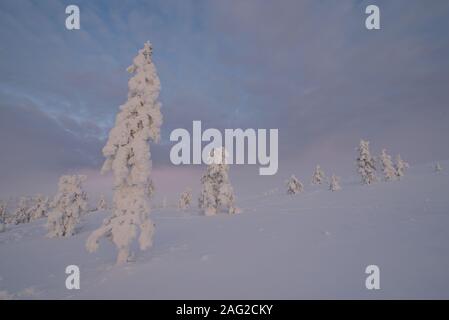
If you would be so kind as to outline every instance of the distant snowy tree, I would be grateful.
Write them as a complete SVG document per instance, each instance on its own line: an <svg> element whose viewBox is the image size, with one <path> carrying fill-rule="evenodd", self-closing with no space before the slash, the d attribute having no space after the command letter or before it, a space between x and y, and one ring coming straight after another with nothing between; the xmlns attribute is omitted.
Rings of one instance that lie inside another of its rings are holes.
<svg viewBox="0 0 449 320"><path fill-rule="evenodd" d="M333 191L337 191L341 190L341 187L339 183L339 177L338 177L333 174L331 177L330 185L329 190Z"/></svg>
<svg viewBox="0 0 449 320"><path fill-rule="evenodd" d="M363 184L371 184L378 180L377 179L375 173L376 168L375 165L375 159L371 156L369 148L369 142L361 139L360 144L358 149L359 155L357 159L357 163L358 173L361 175Z"/></svg>
<svg viewBox="0 0 449 320"><path fill-rule="evenodd" d="M33 202L29 209L29 212L30 220L35 220L41 218L46 217L49 209L49 198L39 194L34 197L32 201Z"/></svg>
<svg viewBox="0 0 449 320"><path fill-rule="evenodd" d="M107 205L104 195L101 195L97 205L97 210L105 210L107 209Z"/></svg>
<svg viewBox="0 0 449 320"><path fill-rule="evenodd" d="M60 177L58 185L58 191L52 203L52 209L49 213L47 222L48 234L49 237L67 237L75 234L75 229L79 222L83 213L87 212L87 194L83 191L82 182L86 181L86 176L82 175L65 175Z"/></svg>
<svg viewBox="0 0 449 320"><path fill-rule="evenodd" d="M435 166L435 172L439 173L440 172L443 170L439 162L437 162Z"/></svg>
<svg viewBox="0 0 449 320"><path fill-rule="evenodd" d="M121 107L116 119L115 127L110 131L107 143L103 150L103 154L106 158L102 172L112 171L114 175L114 192L112 216L104 221L102 226L90 235L86 244L88 251L93 252L98 248L98 242L101 237L109 237L118 248L117 265L126 262L130 254L130 245L137 235L137 229L140 229L139 243L141 251L151 247L154 230L154 225L149 218L150 208L150 198L153 189L151 179L151 167L150 140L157 142L160 138L160 129L162 122L161 105L158 99L160 91L160 83L155 66L152 61L152 46L148 41L134 59L132 65L126 70L134 75L128 82L128 101Z"/></svg>
<svg viewBox="0 0 449 320"><path fill-rule="evenodd" d="M235 201L233 189L228 176L229 168L226 159L227 154L224 148L216 148L211 151L208 161L208 165L206 171L201 179L202 189L199 199L199 207L207 217L208 216L214 215L219 212L221 208L225 208L230 214L234 214L238 212L238 210L235 206Z"/></svg>
<svg viewBox="0 0 449 320"><path fill-rule="evenodd" d="M397 154L395 167L396 171L396 175L399 179L400 178L405 175L405 170L410 167L408 163L403 160L402 159L400 155L398 155Z"/></svg>
<svg viewBox="0 0 449 320"><path fill-rule="evenodd" d="M0 232L2 232L5 230L8 217L7 216L7 202L5 201L0 201Z"/></svg>
<svg viewBox="0 0 449 320"><path fill-rule="evenodd" d="M312 177L311 184L315 185L322 184L325 180L326 177L325 176L324 172L320 167L320 165L317 165L314 172Z"/></svg>
<svg viewBox="0 0 449 320"><path fill-rule="evenodd" d="M294 195L292 194L297 194L302 192L304 188L302 183L294 176L296 175L292 175L289 180L288 179L286 184L287 186L287 194Z"/></svg>
<svg viewBox="0 0 449 320"><path fill-rule="evenodd" d="M178 204L178 208L182 210L184 210L190 207L192 199L192 196L191 189L188 189L181 193L180 198Z"/></svg>
<svg viewBox="0 0 449 320"><path fill-rule="evenodd" d="M28 223L31 219L29 208L30 208L30 199L27 197L21 197L19 201L18 205L14 213L13 214L13 220L14 224Z"/></svg>
<svg viewBox="0 0 449 320"><path fill-rule="evenodd" d="M385 181L390 181L395 180L397 176L397 172L391 159L391 156L387 154L386 149L383 149L380 156L380 160Z"/></svg>

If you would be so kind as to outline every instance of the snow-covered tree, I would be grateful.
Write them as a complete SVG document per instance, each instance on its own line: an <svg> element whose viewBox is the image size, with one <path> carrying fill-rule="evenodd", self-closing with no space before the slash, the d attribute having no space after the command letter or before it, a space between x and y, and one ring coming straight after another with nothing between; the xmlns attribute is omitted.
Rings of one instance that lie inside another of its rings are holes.
<svg viewBox="0 0 449 320"><path fill-rule="evenodd" d="M398 155L397 154L395 167L396 171L396 175L399 179L400 178L405 175L405 170L410 167L408 163L403 160L402 159L400 155Z"/></svg>
<svg viewBox="0 0 449 320"><path fill-rule="evenodd" d="M7 202L5 201L0 201L0 232L2 232L5 230L7 221Z"/></svg>
<svg viewBox="0 0 449 320"><path fill-rule="evenodd" d="M33 202L29 209L29 214L31 222L32 221L41 218L46 217L49 209L49 198L39 194L34 197L32 202Z"/></svg>
<svg viewBox="0 0 449 320"><path fill-rule="evenodd" d="M383 149L380 156L380 160L385 181L390 181L395 180L397 176L397 172L391 159L391 156L387 154L386 149Z"/></svg>
<svg viewBox="0 0 449 320"><path fill-rule="evenodd" d="M52 202L52 209L48 214L47 227L48 229L48 237L67 237L75 234L75 229L79 222L83 213L87 212L87 194L83 191L82 182L86 181L86 176L82 175L65 175L60 177L58 185L58 191Z"/></svg>
<svg viewBox="0 0 449 320"><path fill-rule="evenodd" d="M363 184L371 184L378 180L377 179L375 173L376 168L375 165L375 159L371 156L369 148L369 141L360 140L360 144L358 149L359 155L357 159L357 165L358 173L361 175Z"/></svg>
<svg viewBox="0 0 449 320"><path fill-rule="evenodd" d="M341 190L341 185L340 187L339 180L340 178L338 177L333 174L331 177L330 185L329 190L333 191L337 191Z"/></svg>
<svg viewBox="0 0 449 320"><path fill-rule="evenodd" d="M131 242L136 238L138 230L140 229L139 243L141 251L151 247L154 230L154 225L149 218L150 208L150 197L152 192L151 171L152 164L150 150L150 140L157 142L160 138L160 129L162 122L161 105L158 99L160 91L160 83L155 66L152 61L152 46L148 41L134 59L132 65L126 70L133 75L128 83L128 101L120 107L120 111L116 118L115 127L111 129L108 140L102 152L106 159L101 172L113 171L114 177L114 191L112 216L104 221L102 226L90 235L86 244L88 251L93 252L98 248L99 239L105 236L112 240L118 250L117 264L123 263L128 260Z"/></svg>
<svg viewBox="0 0 449 320"><path fill-rule="evenodd" d="M314 185L322 184L325 180L326 179L324 171L320 168L320 165L317 165L314 172L311 180L311 184Z"/></svg>
<svg viewBox="0 0 449 320"><path fill-rule="evenodd" d="M304 188L302 183L294 176L296 175L292 175L289 180L288 179L286 183L287 187L287 194L291 195L296 194L297 194L303 191Z"/></svg>
<svg viewBox="0 0 449 320"><path fill-rule="evenodd" d="M437 162L435 166L435 172L439 173L440 172L443 170L439 162Z"/></svg>
<svg viewBox="0 0 449 320"><path fill-rule="evenodd" d="M97 205L97 210L105 210L107 209L107 205L104 195L101 195Z"/></svg>
<svg viewBox="0 0 449 320"><path fill-rule="evenodd" d="M229 166L226 160L227 152L222 148L216 148L212 150L208 159L208 165L206 171L201 179L202 189L199 199L199 207L203 212L207 216L215 215L217 213L223 208L227 210L229 214L234 214L238 212L238 210L235 206L235 201L233 189L228 176Z"/></svg>
<svg viewBox="0 0 449 320"><path fill-rule="evenodd" d="M14 224L28 223L31 219L29 208L30 208L30 199L27 197L21 197L19 201L18 205L14 213L13 214L13 220Z"/></svg>
<svg viewBox="0 0 449 320"><path fill-rule="evenodd" d="M192 195L191 190L189 187L188 189L181 193L180 198L178 204L178 208L182 210L184 210L190 207L192 199Z"/></svg>

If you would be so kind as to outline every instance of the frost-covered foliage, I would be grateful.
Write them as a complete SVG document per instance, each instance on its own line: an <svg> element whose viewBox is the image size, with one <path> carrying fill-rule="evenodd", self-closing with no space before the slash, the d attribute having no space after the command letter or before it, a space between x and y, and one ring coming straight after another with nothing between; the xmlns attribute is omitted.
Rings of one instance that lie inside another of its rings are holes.
<svg viewBox="0 0 449 320"><path fill-rule="evenodd" d="M317 165L314 172L311 180L311 184L314 185L322 184L325 180L325 175L324 171L320 168L320 165Z"/></svg>
<svg viewBox="0 0 449 320"><path fill-rule="evenodd" d="M396 175L399 179L400 178L405 175L405 170L409 168L410 167L408 163L403 160L402 159L400 155L398 155L397 154L395 167L396 171Z"/></svg>
<svg viewBox="0 0 449 320"><path fill-rule="evenodd" d="M13 214L12 220L14 224L28 223L31 219L30 212L29 207L30 209L30 199L27 197L21 197L19 201L18 205L14 213Z"/></svg>
<svg viewBox="0 0 449 320"><path fill-rule="evenodd" d="M437 173L442 171L443 170L439 162L437 162L435 166L435 172L437 172Z"/></svg>
<svg viewBox="0 0 449 320"><path fill-rule="evenodd" d="M216 148L211 151L208 161L208 165L206 171L201 179L202 189L199 199L199 207L206 216L216 215L222 208L226 209L230 214L234 214L238 212L238 210L235 206L235 199L233 190L228 176L229 168L226 159L227 154L224 148Z"/></svg>
<svg viewBox="0 0 449 320"><path fill-rule="evenodd" d="M101 196L98 202L97 206L97 210L105 210L107 209L107 205L104 195L101 195Z"/></svg>
<svg viewBox="0 0 449 320"><path fill-rule="evenodd" d="M2 232L5 230L5 226L7 222L7 202L5 201L0 201L0 232Z"/></svg>
<svg viewBox="0 0 449 320"><path fill-rule="evenodd" d="M178 204L178 208L182 210L188 209L190 207L192 199L192 193L190 188L188 188L188 189L181 193L180 198Z"/></svg>
<svg viewBox="0 0 449 320"><path fill-rule="evenodd" d="M288 179L286 183L287 187L287 194L292 195L297 194L303 191L304 188L302 183L294 176L296 175L292 175L289 180Z"/></svg>
<svg viewBox="0 0 449 320"><path fill-rule="evenodd" d="M333 174L331 177L330 183L329 190L333 191L337 191L341 190L341 185L340 187L339 180L340 178L336 176Z"/></svg>
<svg viewBox="0 0 449 320"><path fill-rule="evenodd" d="M369 141L360 140L360 144L358 149L359 155L357 159L357 171L361 176L363 184L371 184L377 181L375 173L376 170L374 158L371 156L369 148Z"/></svg>
<svg viewBox="0 0 449 320"><path fill-rule="evenodd" d="M113 211L112 216L104 221L102 226L90 235L86 244L88 251L92 252L97 249L99 239L104 236L112 240L118 250L117 264L123 263L128 260L131 242L137 237L137 229L140 229L139 243L142 250L149 248L152 244L154 225L149 218L150 208L150 197L153 191L151 179L151 166L152 168L149 140L157 142L160 138L160 129L162 122L161 105L158 99L160 91L160 83L155 66L152 61L152 46L148 41L134 59L132 65L126 70L133 75L128 83L128 101L120 107L120 111L117 115L115 125L110 131L108 140L102 152L106 159L101 172L113 171L114 183Z"/></svg>
<svg viewBox="0 0 449 320"><path fill-rule="evenodd" d="M380 156L380 160L385 181L390 181L395 180L397 176L397 172L391 159L391 155L387 154L386 149L383 149Z"/></svg>
<svg viewBox="0 0 449 320"><path fill-rule="evenodd" d="M34 197L32 201L32 205L30 206L29 211L30 220L32 221L41 218L46 217L49 209L49 198L39 194Z"/></svg>
<svg viewBox="0 0 449 320"><path fill-rule="evenodd" d="M52 209L48 214L47 227L48 229L48 237L66 237L71 236L75 233L75 229L79 222L83 213L87 212L87 194L83 191L82 182L86 181L86 176L82 175L65 175L60 177L58 185L58 191L51 204Z"/></svg>

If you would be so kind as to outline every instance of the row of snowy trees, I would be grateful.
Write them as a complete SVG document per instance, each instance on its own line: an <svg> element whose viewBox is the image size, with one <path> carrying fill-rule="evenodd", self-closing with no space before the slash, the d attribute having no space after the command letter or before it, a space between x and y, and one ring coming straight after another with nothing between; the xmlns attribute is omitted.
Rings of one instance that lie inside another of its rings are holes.
<svg viewBox="0 0 449 320"><path fill-rule="evenodd" d="M107 207L106 201L103 195L101 197L96 208L92 210L87 210L87 194L82 189L81 183L87 178L84 176L71 175L60 177L58 188L58 192L52 201L48 197L39 194L33 197L21 197L15 210L9 215L7 211L8 206L6 201L0 201L0 231L4 231L7 224L17 224L28 223L41 218L48 218L49 235L53 236L66 235L66 232L55 232L55 229L60 228L66 229L66 221L72 221L72 217L75 217L73 202L80 197L86 202L79 209L80 214L88 211L105 210ZM57 226L59 224L62 226Z"/></svg>
<svg viewBox="0 0 449 320"><path fill-rule="evenodd" d="M294 195L303 192L304 186L302 182L293 174L286 182L287 194ZM326 182L327 179L324 173L321 169L319 165L317 165L311 180L311 185L320 185ZM329 191L337 191L341 190L341 187L339 181L340 178L333 174L332 175L329 182Z"/></svg>
<svg viewBox="0 0 449 320"><path fill-rule="evenodd" d="M384 181L393 181L399 179L405 175L405 171L409 168L409 164L403 160L399 154L396 156L396 163L393 163L391 156L387 153L386 149L382 149L381 154L377 160L370 154L369 141L361 140L358 149L357 148L359 154L356 160L357 170L361 177L363 184L371 184L378 181L376 174L377 168L376 164L380 161L380 168L382 171Z"/></svg>

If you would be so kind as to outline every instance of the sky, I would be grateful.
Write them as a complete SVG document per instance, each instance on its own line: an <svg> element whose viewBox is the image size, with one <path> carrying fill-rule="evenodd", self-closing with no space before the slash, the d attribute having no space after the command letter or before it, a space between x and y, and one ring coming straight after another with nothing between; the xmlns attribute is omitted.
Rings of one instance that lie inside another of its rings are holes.
<svg viewBox="0 0 449 320"><path fill-rule="evenodd" d="M192 129L192 120L201 120L204 128L279 129L279 177L283 179L293 173L308 179L317 163L327 170L342 175L354 173L355 150L361 138L369 140L374 154L385 148L394 156L398 153L411 164L425 163L449 158L449 112L449 0L352 1L348 0L214 1L188 0L170 1L99 1L43 1L1 0L0 6L0 135L2 142L0 157L0 193L22 192L38 192L43 185L56 185L56 176L86 170L96 177L104 159L101 151L120 105L126 101L129 75L125 70L146 40L153 44L153 58L162 85L161 100L164 119L160 144L151 146L154 167L161 180L170 175L171 182L181 172L191 180L199 166L176 168L169 161L170 133L175 128ZM69 31L65 27L65 7L70 4L79 5L82 29ZM365 29L365 7L370 4L378 4L381 14L381 30ZM257 166L248 167L248 178L257 178ZM246 170L246 165L235 170Z"/></svg>

